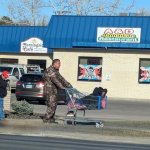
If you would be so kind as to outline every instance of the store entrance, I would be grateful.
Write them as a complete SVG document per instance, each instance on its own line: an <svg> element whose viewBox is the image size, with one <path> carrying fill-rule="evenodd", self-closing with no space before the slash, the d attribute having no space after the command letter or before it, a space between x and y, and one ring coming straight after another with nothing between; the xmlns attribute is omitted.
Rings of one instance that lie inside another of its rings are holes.
<svg viewBox="0 0 150 150"><path fill-rule="evenodd" d="M26 63L36 65L40 65L40 66L42 70L42 73L46 68L46 60L38 60L32 59L28 59L28 62Z"/></svg>

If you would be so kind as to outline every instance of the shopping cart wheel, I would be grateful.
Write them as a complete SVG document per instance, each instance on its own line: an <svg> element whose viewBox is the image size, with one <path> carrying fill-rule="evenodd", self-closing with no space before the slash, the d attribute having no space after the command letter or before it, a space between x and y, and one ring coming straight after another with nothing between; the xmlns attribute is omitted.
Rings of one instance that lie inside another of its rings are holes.
<svg viewBox="0 0 150 150"><path fill-rule="evenodd" d="M100 128L104 127L104 124L101 122L96 122L96 128Z"/></svg>
<svg viewBox="0 0 150 150"><path fill-rule="evenodd" d="M75 122L74 120L74 126L78 125L77 124L76 120Z"/></svg>
<svg viewBox="0 0 150 150"><path fill-rule="evenodd" d="M72 125L75 126L76 125L76 121L72 121Z"/></svg>

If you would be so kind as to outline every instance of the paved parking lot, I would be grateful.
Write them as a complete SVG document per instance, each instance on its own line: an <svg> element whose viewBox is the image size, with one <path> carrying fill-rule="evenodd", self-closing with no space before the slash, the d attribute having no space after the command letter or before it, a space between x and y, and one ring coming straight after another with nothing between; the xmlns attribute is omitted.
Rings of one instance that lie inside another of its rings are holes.
<svg viewBox="0 0 150 150"><path fill-rule="evenodd" d="M123 100L109 100L107 109L103 110L87 110L86 112L86 116L92 118L99 118L105 120L135 120L150 121L150 102L135 101ZM40 113L44 114L46 110L46 106L44 105L39 104L34 102L35 103L31 103L34 107L34 112L36 113ZM67 113L67 109L66 105L59 104L57 108L57 110L56 115L63 116ZM15 102L16 100L14 93L12 93L11 98L11 102Z"/></svg>
<svg viewBox="0 0 150 150"><path fill-rule="evenodd" d="M32 104L34 108L34 112L37 113L38 113L44 114L46 111L46 107L47 109L46 105L42 104L40 104L37 102L33 101L33 103L31 100L30 104ZM62 114L63 111L64 115L67 111L67 109L65 105L63 104L59 104L58 107L58 109L57 109L60 115L61 114ZM16 101L17 101L15 96L14 91L13 91L11 95L11 103L15 102Z"/></svg>

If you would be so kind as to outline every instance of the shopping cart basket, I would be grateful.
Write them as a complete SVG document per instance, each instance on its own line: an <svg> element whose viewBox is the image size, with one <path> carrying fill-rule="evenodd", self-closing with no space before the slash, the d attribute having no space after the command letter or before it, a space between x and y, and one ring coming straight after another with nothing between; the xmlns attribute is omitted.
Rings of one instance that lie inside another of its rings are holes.
<svg viewBox="0 0 150 150"><path fill-rule="evenodd" d="M96 107L97 107L97 102L95 100L91 99L85 100L86 95L80 92L76 89L72 88L67 88L66 90L67 104L68 112L65 117L64 122L66 124L67 124L71 123L72 125L81 124L95 124L97 128L102 127L105 125L99 120L90 119L85 117L85 111L89 108L89 104L91 108L91 105ZM83 111L83 117L81 117L77 116L77 112L79 111Z"/></svg>

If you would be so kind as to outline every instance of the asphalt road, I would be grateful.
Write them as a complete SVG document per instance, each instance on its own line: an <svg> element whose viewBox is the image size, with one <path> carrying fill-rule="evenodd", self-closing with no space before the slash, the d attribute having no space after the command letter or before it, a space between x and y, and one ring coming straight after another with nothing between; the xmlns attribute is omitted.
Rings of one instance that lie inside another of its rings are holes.
<svg viewBox="0 0 150 150"><path fill-rule="evenodd" d="M150 145L131 144L121 143L103 142L98 142L90 141L66 139L62 138L56 138L38 137L33 137L19 136L1 135L0 136L0 149L3 150L61 150L78 150L76 149L85 150L148 150L150 149Z"/></svg>

